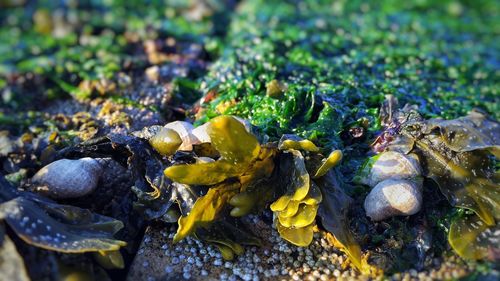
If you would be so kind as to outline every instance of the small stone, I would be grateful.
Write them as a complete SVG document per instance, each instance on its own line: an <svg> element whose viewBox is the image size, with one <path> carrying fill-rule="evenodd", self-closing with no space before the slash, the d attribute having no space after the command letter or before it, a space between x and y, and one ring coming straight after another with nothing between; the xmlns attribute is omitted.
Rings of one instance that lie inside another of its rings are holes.
<svg viewBox="0 0 500 281"><path fill-rule="evenodd" d="M96 159L85 157L77 160L63 159L53 162L39 170L32 178L32 183L43 186L36 190L46 194L51 197L59 199L70 198L76 198L84 196L94 191L97 186L100 177L103 171L103 165Z"/></svg>
<svg viewBox="0 0 500 281"><path fill-rule="evenodd" d="M145 70L146 77L151 81L153 82L157 82L159 78L159 67L155 65L155 66L150 67Z"/></svg>
<svg viewBox="0 0 500 281"><path fill-rule="evenodd" d="M420 210L422 203L422 180L417 180L413 181L396 179L388 179L377 184L368 195L365 200L364 206L366 213L366 215L376 222L390 217L402 215L412 215L416 213Z"/></svg>
<svg viewBox="0 0 500 281"><path fill-rule="evenodd" d="M361 178L360 182L373 187L379 183L388 179L405 179L414 178L421 175L421 168L417 157L408 156L398 152L392 151L387 151L375 156L377 158L368 171L363 171L368 175Z"/></svg>

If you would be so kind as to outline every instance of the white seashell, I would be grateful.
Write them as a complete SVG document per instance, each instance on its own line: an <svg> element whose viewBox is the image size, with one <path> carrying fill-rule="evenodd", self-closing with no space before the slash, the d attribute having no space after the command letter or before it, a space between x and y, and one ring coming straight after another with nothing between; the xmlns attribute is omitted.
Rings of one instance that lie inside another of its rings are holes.
<svg viewBox="0 0 500 281"><path fill-rule="evenodd" d="M378 221L395 216L406 216L415 214L421 209L422 201L422 179L414 180L388 179L377 184L371 191L366 198L364 204L366 215L374 221Z"/></svg>
<svg viewBox="0 0 500 281"><path fill-rule="evenodd" d="M195 128L192 132L192 133L200 142L201 143L210 143L211 139L207 131L209 124L209 122ZM231 116L233 117L245 126L245 129L249 132L251 132L252 127L249 121L245 119L235 116Z"/></svg>
<svg viewBox="0 0 500 281"><path fill-rule="evenodd" d="M82 158L77 160L63 159L53 162L39 170L32 179L32 183L44 186L44 189L39 189L51 197L60 199L67 198L77 198L89 194L96 188L99 179L103 171L103 165L99 160L91 158Z"/></svg>
<svg viewBox="0 0 500 281"><path fill-rule="evenodd" d="M191 123L183 121L175 121L167 124L163 127L171 129L177 132L182 140L182 143L178 150L185 151L190 151L193 149L192 145L201 143L201 141L192 133L194 128L194 127Z"/></svg>
<svg viewBox="0 0 500 281"><path fill-rule="evenodd" d="M210 143L211 141L211 139L207 131L209 124L210 123L206 123L202 125L197 127L192 130L192 134L202 143Z"/></svg>
<svg viewBox="0 0 500 281"><path fill-rule="evenodd" d="M421 169L418 160L410 156L407 156L401 153L393 151L387 151L379 155L377 159L373 164L366 178L362 178L361 182L372 187L385 180L390 179L400 179L413 178L421 175Z"/></svg>

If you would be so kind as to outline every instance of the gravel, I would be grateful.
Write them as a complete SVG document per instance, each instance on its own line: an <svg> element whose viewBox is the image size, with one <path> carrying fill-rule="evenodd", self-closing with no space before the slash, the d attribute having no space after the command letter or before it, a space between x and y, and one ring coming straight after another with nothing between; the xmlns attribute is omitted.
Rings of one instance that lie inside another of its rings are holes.
<svg viewBox="0 0 500 281"><path fill-rule="evenodd" d="M128 276L128 280L181 280L185 279L194 280L329 280L333 279L344 280L369 280L368 276L363 276L345 264L347 257L327 242L323 232L315 233L313 243L307 248L296 247L283 240L272 226L255 216L250 219L255 233L262 239L263 247L245 247L245 253L231 261L224 261L216 248L190 237L185 239L177 244L172 244L172 238L177 226L157 225L148 228L140 250L136 256ZM451 257L443 262L438 260L435 264L428 267L426 272L413 269L387 276L391 280L439 280L463 277L474 270L465 265L457 257ZM146 260L150 264L147 268L137 265L143 265ZM383 280L380 276L377 280Z"/></svg>

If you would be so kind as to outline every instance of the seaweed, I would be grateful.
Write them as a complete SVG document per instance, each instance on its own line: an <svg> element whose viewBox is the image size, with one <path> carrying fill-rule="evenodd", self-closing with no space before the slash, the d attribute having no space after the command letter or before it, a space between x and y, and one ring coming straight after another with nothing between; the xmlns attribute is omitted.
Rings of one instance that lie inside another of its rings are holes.
<svg viewBox="0 0 500 281"><path fill-rule="evenodd" d="M124 226L122 222L111 218L95 214L87 210L72 206L56 204L45 198L29 193L17 193L11 185L1 178L2 190L12 190L11 194L2 197L3 201L0 205L0 219L6 222L15 233L26 243L45 249L67 253L102 252L114 251L127 244L112 237Z"/></svg>
<svg viewBox="0 0 500 281"><path fill-rule="evenodd" d="M224 258L231 259L242 251L225 233L218 233L219 240L199 234L205 232L214 233L218 223L227 221L226 206L233 206L230 215L234 217L241 217L253 211L262 211L268 204L275 215L274 223L280 236L294 245L305 247L311 243L316 226L318 209L322 210L323 224L336 238L336 245L348 255L355 267L365 273L373 273L372 269L361 256L361 250L349 229L349 223L346 216L350 198L342 191L342 198L335 198L331 190L339 187L330 186L331 169L340 163L343 153L339 150L334 150L327 157L323 157L319 148L312 141L293 135L283 135L277 146L270 144L262 145L258 143L257 138L247 131L241 122L230 116L220 116L209 121L207 129L212 144L221 156L214 161L189 164L173 165L165 169L165 175L174 181L175 186L183 186L189 190L195 186L206 186L207 192L201 194L194 192L187 193L192 205L186 205L186 198L180 202L183 215L178 221L179 227L174 238L174 243L190 234L216 244L219 248ZM324 196L328 196L328 201L323 201Z"/></svg>
<svg viewBox="0 0 500 281"><path fill-rule="evenodd" d="M197 185L210 186L206 194L198 198L188 213L179 218L179 227L173 241L178 241L190 234L194 233L199 226L206 226L219 217L221 212L233 197L241 192L245 192L257 179L269 177L274 167L271 149L261 147L256 138L246 130L243 124L233 117L227 116L222 116L212 120L209 125L208 130L212 145L221 154L217 161L191 164L173 165L165 169L164 174L173 181L185 185ZM247 197L240 196L239 200L233 198L232 203L236 210L231 213L236 216L244 215L243 210L250 211L254 202Z"/></svg>
<svg viewBox="0 0 500 281"><path fill-rule="evenodd" d="M335 170L331 170L323 177L316 181L323 195L323 201L320 205L318 214L321 218L321 221L324 228L333 235L332 239L336 247L347 255L354 267L364 274L371 275L376 275L380 274L379 269L368 264L365 258L363 258L361 248L349 228L350 222L348 216L351 205L353 201L345 192L345 184Z"/></svg>
<svg viewBox="0 0 500 281"><path fill-rule="evenodd" d="M395 141L397 149L417 153L424 168L424 175L436 182L441 192L448 200L452 206L471 210L475 215L455 218L451 224L448 239L453 249L462 257L474 259L498 259L498 254L490 254L491 250L481 251L485 249L496 249L495 242L499 233L494 231L498 224L500 209L500 188L498 174L496 170L494 157L498 157L499 151L498 137L500 132L498 123L489 119L484 113L473 111L467 116L451 120L434 119L426 120L412 120L402 123ZM456 242L463 237L467 237L468 242L466 246ZM400 141L401 138L411 139L412 141Z"/></svg>

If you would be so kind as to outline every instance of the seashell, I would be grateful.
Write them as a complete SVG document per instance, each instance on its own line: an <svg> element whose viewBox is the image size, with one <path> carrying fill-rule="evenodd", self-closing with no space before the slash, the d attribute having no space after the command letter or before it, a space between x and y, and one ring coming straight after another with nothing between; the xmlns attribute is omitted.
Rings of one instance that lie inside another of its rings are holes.
<svg viewBox="0 0 500 281"><path fill-rule="evenodd" d="M191 151L193 148L192 144L197 144L201 143L199 139L192 133L194 127L191 123L183 121L175 121L167 124L163 127L171 129L177 132L182 140L182 143L178 149L178 150L187 151Z"/></svg>
<svg viewBox="0 0 500 281"><path fill-rule="evenodd" d="M385 180L390 179L402 179L413 178L421 175L421 169L417 158L410 155L408 156L398 152L392 151L387 151L375 156L375 159L371 167L367 167L368 171L365 172L366 176L362 176L360 180L361 183L368 185L372 187Z"/></svg>
<svg viewBox="0 0 500 281"><path fill-rule="evenodd" d="M208 128L209 124L208 122L204 124L195 128L192 130L192 134L202 143L210 143L211 141L211 139L209 135L208 134Z"/></svg>
<svg viewBox="0 0 500 281"><path fill-rule="evenodd" d="M377 184L371 191L366 198L364 204L366 215L374 221L378 221L395 216L406 216L415 214L421 209L422 201L422 178L414 180L388 179Z"/></svg>
<svg viewBox="0 0 500 281"><path fill-rule="evenodd" d="M65 159L58 160L49 164L38 171L32 178L32 183L43 186L44 187L36 190L46 194L51 197L59 199L68 198L77 198L91 193L97 186L100 177L103 171L102 159L99 160L87 157L75 160Z"/></svg>
<svg viewBox="0 0 500 281"><path fill-rule="evenodd" d="M208 122L204 124L193 129L192 133L200 142L201 143L210 143L211 139L208 133L208 127L210 123L211 122ZM251 133L252 126L248 120L235 116L231 116L234 118L244 125L246 130Z"/></svg>

